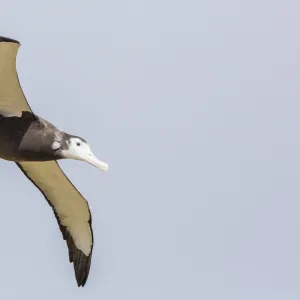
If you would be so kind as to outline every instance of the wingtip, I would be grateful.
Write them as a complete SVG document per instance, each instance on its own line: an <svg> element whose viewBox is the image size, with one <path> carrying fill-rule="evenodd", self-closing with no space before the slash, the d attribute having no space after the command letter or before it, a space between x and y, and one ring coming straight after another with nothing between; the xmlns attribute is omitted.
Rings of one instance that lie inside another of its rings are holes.
<svg viewBox="0 0 300 300"><path fill-rule="evenodd" d="M76 282L78 287L84 287L88 279L90 270L92 254L92 249L90 254L87 257L83 252L76 248L73 240L69 233L64 227L60 225L63 236L67 243L69 251L69 262L73 264L75 275Z"/></svg>
<svg viewBox="0 0 300 300"><path fill-rule="evenodd" d="M76 258L74 261L74 266L75 276L78 287L84 287L88 279L89 275L90 268L91 262L91 255L89 256L85 256L84 254L80 257L80 261L79 262Z"/></svg>
<svg viewBox="0 0 300 300"><path fill-rule="evenodd" d="M76 278L77 285L80 289L80 287L84 287L87 281L88 277L88 273L84 273L82 274L76 274L75 278Z"/></svg>
<svg viewBox="0 0 300 300"><path fill-rule="evenodd" d="M9 37L0 36L0 42L10 42L20 44L20 42L14 39L8 38Z"/></svg>
<svg viewBox="0 0 300 300"><path fill-rule="evenodd" d="M77 284L78 288L83 288L85 285L87 281L87 277L85 280L81 281L77 281Z"/></svg>

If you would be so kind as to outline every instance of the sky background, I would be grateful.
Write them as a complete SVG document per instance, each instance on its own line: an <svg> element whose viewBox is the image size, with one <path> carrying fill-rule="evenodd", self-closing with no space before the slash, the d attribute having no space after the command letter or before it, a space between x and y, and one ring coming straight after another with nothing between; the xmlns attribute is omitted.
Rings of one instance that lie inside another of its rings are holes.
<svg viewBox="0 0 300 300"><path fill-rule="evenodd" d="M1 196L0 207L1 299L25 299L144 300L219 300L300 299L300 158L299 130L300 90L300 4L296 1L255 0L251 1L224 0L206 1L179 0L47 1L27 0L1 2L0 34L21 41L17 62L17 68L23 90L34 112L66 131L86 138L99 158L109 163L110 169L106 174L87 164L76 161L64 161L59 164L89 203L92 212L95 243L90 275L85 288L77 288L72 265L68 261L68 252L51 209L40 193L12 162L0 161Z"/></svg>

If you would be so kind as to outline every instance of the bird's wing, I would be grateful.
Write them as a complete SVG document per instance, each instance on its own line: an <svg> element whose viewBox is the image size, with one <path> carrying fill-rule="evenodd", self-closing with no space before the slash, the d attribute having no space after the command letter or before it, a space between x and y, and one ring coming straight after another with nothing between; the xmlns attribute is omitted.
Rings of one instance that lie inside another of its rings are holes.
<svg viewBox="0 0 300 300"><path fill-rule="evenodd" d="M19 167L32 182L42 193L52 207L63 235L63 237L66 241L69 249L69 261L74 263L75 274L78 286L84 286L89 274L93 244L93 234L91 224L91 216L88 203L68 179L55 160L47 162L28 162L16 163ZM17 114L21 111L31 111L20 85L16 68L16 60L17 54L20 44L18 41L3 37L0 37L0 110L8 113Z"/></svg>
<svg viewBox="0 0 300 300"><path fill-rule="evenodd" d="M93 234L91 226L91 215L89 209L88 203L72 184L56 162L51 161L49 162L26 162L16 163L19 167L32 183L39 189L53 209L63 236L67 243L69 250L69 260L74 263L75 274L78 286L84 286L88 277L91 261L93 242Z"/></svg>
<svg viewBox="0 0 300 300"><path fill-rule="evenodd" d="M15 40L3 37L0 37L0 110L5 111L14 112L27 111L31 111L30 107L26 100L19 82L16 66L16 59L18 50L20 46L19 42Z"/></svg>

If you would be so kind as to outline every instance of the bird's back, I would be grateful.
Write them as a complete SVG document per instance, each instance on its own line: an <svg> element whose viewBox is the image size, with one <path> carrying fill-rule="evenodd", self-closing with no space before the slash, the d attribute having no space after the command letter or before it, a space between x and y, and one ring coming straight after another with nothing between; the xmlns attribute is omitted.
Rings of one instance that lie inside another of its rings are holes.
<svg viewBox="0 0 300 300"><path fill-rule="evenodd" d="M53 129L45 123L46 122L37 116L30 112L23 112L21 117L15 116L10 116L8 117L0 113L0 157L6 160L17 161L43 161L55 159L50 152Z"/></svg>

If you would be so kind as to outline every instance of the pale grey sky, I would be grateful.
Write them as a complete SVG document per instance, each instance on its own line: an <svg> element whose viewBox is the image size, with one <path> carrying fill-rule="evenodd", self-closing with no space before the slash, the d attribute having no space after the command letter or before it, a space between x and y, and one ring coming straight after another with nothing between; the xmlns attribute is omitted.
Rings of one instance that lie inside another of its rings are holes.
<svg viewBox="0 0 300 300"><path fill-rule="evenodd" d="M252 1L174 1L169 0L135 1L53 1L21 0L1 3L0 34L21 41L17 64L21 83L26 96L35 112L65 130L83 137L89 141L95 153L110 164L110 172L105 174L89 165L74 161L65 161L60 164L72 181L89 202L92 212L95 243L91 272L86 287L78 289L66 247L51 209L40 193L11 162L0 161L1 194L0 209L1 247L0 298L8 300L24 298L28 299L143 300L219 300L300 299L300 164L299 153L300 45L299 41L300 5L297 1L256 0Z"/></svg>

